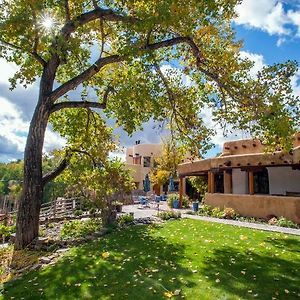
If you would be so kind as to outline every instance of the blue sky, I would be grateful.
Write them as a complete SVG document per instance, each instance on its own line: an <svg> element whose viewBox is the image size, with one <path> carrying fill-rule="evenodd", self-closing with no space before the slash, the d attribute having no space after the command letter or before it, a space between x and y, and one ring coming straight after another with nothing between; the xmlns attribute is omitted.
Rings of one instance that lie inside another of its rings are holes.
<svg viewBox="0 0 300 300"><path fill-rule="evenodd" d="M237 32L237 39L244 40L243 55L255 60L254 72L258 70L266 64L271 64L288 60L296 60L300 64L300 0L244 0L237 10L238 16L233 24ZM0 161L6 161L22 158L28 129L30 120L35 104L38 92L38 88L36 84L25 90L20 86L12 92L9 89L8 78L16 71L16 67L0 59ZM141 140L142 143L157 143L160 139L159 135L152 122L144 125L144 131L135 133L133 137L128 137L122 130L117 130L123 145L128 146L136 140ZM52 149L61 147L64 143L62 139L49 129L46 134L44 150L49 151ZM224 140L245 137L241 134L234 134L224 138L219 128L213 140L217 147L207 155L213 155L220 150ZM293 80L295 94L300 95L300 71ZM211 116L209 111L204 111L204 117L210 122Z"/></svg>

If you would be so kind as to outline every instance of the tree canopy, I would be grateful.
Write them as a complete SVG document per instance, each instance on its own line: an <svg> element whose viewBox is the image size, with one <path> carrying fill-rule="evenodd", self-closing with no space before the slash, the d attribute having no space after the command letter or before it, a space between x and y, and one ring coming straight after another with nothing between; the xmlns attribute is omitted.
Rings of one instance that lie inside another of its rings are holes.
<svg viewBox="0 0 300 300"><path fill-rule="evenodd" d="M250 72L253 62L243 58L240 53L242 43L237 41L231 24L235 14L235 7L241 0L166 0L162 1L152 0L45 0L41 1L27 0L2 0L0 15L0 57L17 64L19 68L11 80L12 88L20 83L26 86L39 80L40 89L36 107L30 125L24 156L24 172L23 195L19 206L16 242L18 247L23 247L31 242L38 234L38 218L44 186L66 168L71 159L70 150L85 151L84 140L73 139L65 151L65 157L55 170L42 176L42 151L46 127L50 118L62 135L71 135L76 132L84 134L86 125L79 120L84 111L66 113L67 109L84 108L88 111L102 109L106 116L115 118L118 125L123 127L130 134L151 118L164 123L170 128L173 138L178 140L196 156L208 150L213 128L208 128L202 116L204 108L213 109L215 119L224 126L229 122L235 127L249 130L254 136L262 139L273 147L291 148L292 135L299 129L299 99L292 94L291 79L298 67L294 61L265 67L256 77L251 77ZM66 128L56 126L61 117L71 119ZM80 92L76 99L70 97L69 92L77 88ZM77 119L63 114L79 114ZM85 141L100 143L87 137ZM187 77L190 83L184 82Z"/></svg>
<svg viewBox="0 0 300 300"><path fill-rule="evenodd" d="M98 99L95 107L104 108L107 115L116 118L119 125L123 125L127 132L131 133L152 117L157 120L166 122L189 145L205 151L212 130L205 127L201 117L202 107L213 106L217 120L231 122L238 127L249 130L255 135L266 139L271 144L287 144L287 137L296 131L298 125L297 116L299 116L298 101L292 94L290 79L297 69L294 62L267 67L255 78L250 78L249 71L253 63L246 59L242 59L240 55L241 42L237 41L231 23L238 0L200 1L195 0L185 1L178 0L158 1L67 1L4 1L0 21L1 44L0 56L18 64L20 68L11 81L14 88L18 80L26 86L33 82L42 75L45 66L55 55L59 61L55 79L60 84L51 94L52 100L59 100L51 110L55 111L63 107L85 106L67 99L66 93L80 85L83 89L81 94L82 100L91 101L90 97ZM175 64L176 69L164 73L161 67L165 64ZM193 83L188 85L182 83L183 75L188 76Z"/></svg>

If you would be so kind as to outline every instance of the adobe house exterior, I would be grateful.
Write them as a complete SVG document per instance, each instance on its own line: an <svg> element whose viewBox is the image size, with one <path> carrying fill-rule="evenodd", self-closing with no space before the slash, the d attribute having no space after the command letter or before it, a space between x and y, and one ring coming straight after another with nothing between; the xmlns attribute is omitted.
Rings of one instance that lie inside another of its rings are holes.
<svg viewBox="0 0 300 300"><path fill-rule="evenodd" d="M154 159L162 154L163 144L141 144L137 141L135 145L126 149L126 162L125 164L128 169L132 170L132 175L134 179L135 185L136 183L136 188L142 190L143 188L143 182L145 178L146 174L149 174L151 169L154 165ZM158 196L161 192L161 187L152 187Z"/></svg>
<svg viewBox="0 0 300 300"><path fill-rule="evenodd" d="M213 207L218 207L222 209L225 207L231 207L238 213L245 216L249 216L265 218L273 215L278 217L283 216L295 222L300 223L300 133L295 135L293 152L288 153L284 153L280 151L272 153L266 153L264 147L259 140L242 140L227 142L224 144L222 154L218 157L185 163L179 165L178 170L180 181L180 197L185 193L183 181L187 176L204 176L208 182L208 191L205 196L204 202Z"/></svg>

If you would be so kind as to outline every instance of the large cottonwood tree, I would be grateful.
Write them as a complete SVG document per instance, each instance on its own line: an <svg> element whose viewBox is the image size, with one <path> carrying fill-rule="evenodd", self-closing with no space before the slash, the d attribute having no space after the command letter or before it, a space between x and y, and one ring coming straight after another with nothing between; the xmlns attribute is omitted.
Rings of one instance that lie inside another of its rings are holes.
<svg viewBox="0 0 300 300"><path fill-rule="evenodd" d="M271 134L265 135L272 142L273 133L278 132L275 143L284 142L289 134L296 130L295 117L299 112L295 108L296 99L291 97L290 80L296 69L294 63L280 64L267 68L255 79L250 78L249 73L252 63L241 59L239 52L241 43L235 41L231 23L238 0L95 0L2 0L0 15L0 56L17 64L19 68L11 82L13 87L20 83L26 85L38 80L40 88L36 106L30 125L24 156L24 177L23 194L19 207L17 222L16 247L21 248L32 242L38 235L39 214L44 185L62 171L68 164L66 157L54 172L42 176L42 152L45 132L50 115L61 110L71 108L83 108L102 109L108 116L117 118L117 124L122 125L130 133L151 118L161 121L168 120L172 131L181 137L185 144L205 150L210 131L206 128L201 117L203 107L213 106L216 110L216 118L223 120L228 119L245 129L251 122L255 131L262 134L268 129ZM79 87L82 91L80 99L70 100L66 94ZM87 88L93 89L93 97L98 96L94 102L87 95ZM174 64L176 68L165 71L162 66L167 63ZM183 84L182 74L187 75L192 84ZM282 120L280 127L277 120Z"/></svg>

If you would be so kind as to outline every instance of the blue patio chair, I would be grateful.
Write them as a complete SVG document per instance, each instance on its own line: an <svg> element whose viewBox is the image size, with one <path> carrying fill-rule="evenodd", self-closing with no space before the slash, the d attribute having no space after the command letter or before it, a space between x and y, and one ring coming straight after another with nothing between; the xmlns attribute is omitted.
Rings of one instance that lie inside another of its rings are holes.
<svg viewBox="0 0 300 300"><path fill-rule="evenodd" d="M162 200L162 196L155 196L155 202L158 203Z"/></svg>
<svg viewBox="0 0 300 300"><path fill-rule="evenodd" d="M143 196L139 196L139 198L138 196L139 202L142 208L143 207L149 206L148 201L148 199L147 198Z"/></svg>

